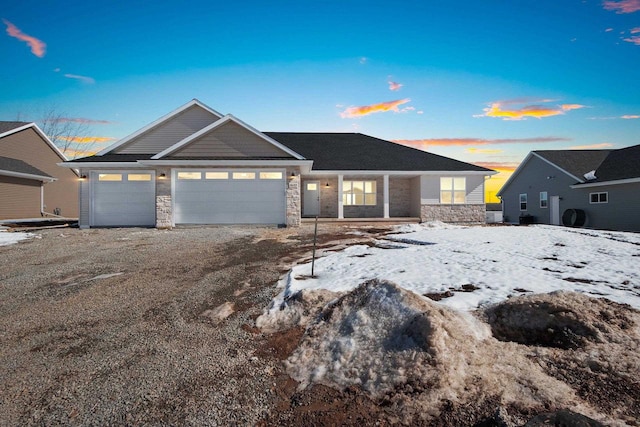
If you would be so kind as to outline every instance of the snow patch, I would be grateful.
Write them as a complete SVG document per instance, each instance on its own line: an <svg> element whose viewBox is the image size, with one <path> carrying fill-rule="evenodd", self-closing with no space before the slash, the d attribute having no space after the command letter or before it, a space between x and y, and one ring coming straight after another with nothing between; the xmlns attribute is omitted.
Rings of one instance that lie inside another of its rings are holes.
<svg viewBox="0 0 640 427"><path fill-rule="evenodd" d="M31 233L13 232L8 232L4 230L0 230L0 246L11 245L9 244L14 244L20 241L35 237L35 235Z"/></svg>

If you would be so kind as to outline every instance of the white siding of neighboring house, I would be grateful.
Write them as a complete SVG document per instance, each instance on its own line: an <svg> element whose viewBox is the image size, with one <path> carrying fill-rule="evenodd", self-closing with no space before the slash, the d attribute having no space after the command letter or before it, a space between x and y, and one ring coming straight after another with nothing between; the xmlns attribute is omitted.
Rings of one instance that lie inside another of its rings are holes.
<svg viewBox="0 0 640 427"><path fill-rule="evenodd" d="M230 121L204 135L172 154L172 156L179 157L211 157L232 158L236 157L240 158L245 157L292 157L288 154L264 139L234 122Z"/></svg>
<svg viewBox="0 0 640 427"><path fill-rule="evenodd" d="M134 138L122 146L114 150L113 153L122 154L156 154L162 151L207 126L213 123L220 118L197 105L193 105L174 117L163 123Z"/></svg>

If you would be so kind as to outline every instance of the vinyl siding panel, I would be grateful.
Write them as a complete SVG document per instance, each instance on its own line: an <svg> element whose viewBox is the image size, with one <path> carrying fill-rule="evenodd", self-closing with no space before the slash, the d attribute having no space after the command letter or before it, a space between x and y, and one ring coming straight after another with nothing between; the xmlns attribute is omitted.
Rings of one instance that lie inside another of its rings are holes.
<svg viewBox="0 0 640 427"><path fill-rule="evenodd" d="M484 176L466 176L466 192L467 190L466 203L469 204L484 204Z"/></svg>
<svg viewBox="0 0 640 427"><path fill-rule="evenodd" d="M421 192L420 196L422 205L440 205L440 180L441 176L429 176L421 176ZM466 204L484 204L484 176L471 175L466 177ZM443 176L455 176L443 174ZM461 175L454 175L457 177Z"/></svg>
<svg viewBox="0 0 640 427"><path fill-rule="evenodd" d="M585 211L586 217L585 227L599 229L605 229L640 232L640 183L626 184L586 188L577 188L571 190L574 195L575 203L576 207ZM591 193L597 193L600 192L608 192L608 203L594 204L589 203ZM561 208L560 215L564 212Z"/></svg>
<svg viewBox="0 0 640 427"><path fill-rule="evenodd" d="M218 120L219 118L208 111L196 105L194 105L167 121L153 128L133 139L123 146L117 148L113 153L124 154L155 154L160 152Z"/></svg>
<svg viewBox="0 0 640 427"><path fill-rule="evenodd" d="M35 218L40 216L41 183L37 181L5 176L0 176L0 219Z"/></svg>
<svg viewBox="0 0 640 427"><path fill-rule="evenodd" d="M90 225L90 182L87 180L80 182L79 187L79 228L88 228ZM81 170L81 176L84 175L88 176L90 175L89 171Z"/></svg>
<svg viewBox="0 0 640 427"><path fill-rule="evenodd" d="M175 157L210 157L233 158L258 157L291 157L291 156L260 137L234 122L228 122L223 125L204 135L172 155Z"/></svg>
<svg viewBox="0 0 640 427"><path fill-rule="evenodd" d="M57 166L57 163L64 161L40 136L34 129L29 128L0 139L0 156L8 157L21 160L58 179L44 185L44 197L45 211L52 214L55 208L59 208L62 216L73 218L78 217L78 176L70 169Z"/></svg>

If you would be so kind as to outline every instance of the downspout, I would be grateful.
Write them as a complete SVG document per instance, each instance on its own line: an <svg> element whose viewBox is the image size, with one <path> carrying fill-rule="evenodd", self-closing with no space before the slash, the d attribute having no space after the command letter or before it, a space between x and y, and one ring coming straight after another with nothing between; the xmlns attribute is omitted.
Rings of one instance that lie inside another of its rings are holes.
<svg viewBox="0 0 640 427"><path fill-rule="evenodd" d="M40 193L40 213L41 217L45 217L50 216L48 217L65 218L62 216L51 213L45 212L44 207L45 207L44 202L44 186L45 182L43 181L41 182Z"/></svg>

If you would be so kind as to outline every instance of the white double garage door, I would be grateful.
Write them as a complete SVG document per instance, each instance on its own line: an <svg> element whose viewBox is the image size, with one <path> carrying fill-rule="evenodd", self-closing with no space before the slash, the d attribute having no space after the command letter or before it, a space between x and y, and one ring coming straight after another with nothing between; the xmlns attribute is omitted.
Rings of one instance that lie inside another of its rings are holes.
<svg viewBox="0 0 640 427"><path fill-rule="evenodd" d="M171 179L173 224L282 224L286 222L286 178L284 170L263 169L239 170L199 169L175 169L167 179ZM91 226L154 226L156 222L156 177L154 171L110 171L108 172L94 172L92 178L92 193Z"/></svg>

